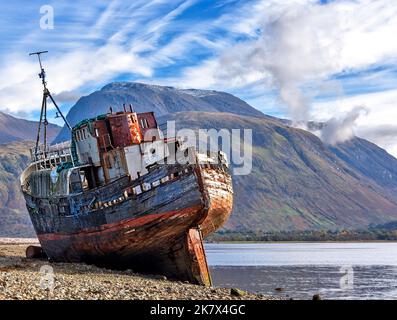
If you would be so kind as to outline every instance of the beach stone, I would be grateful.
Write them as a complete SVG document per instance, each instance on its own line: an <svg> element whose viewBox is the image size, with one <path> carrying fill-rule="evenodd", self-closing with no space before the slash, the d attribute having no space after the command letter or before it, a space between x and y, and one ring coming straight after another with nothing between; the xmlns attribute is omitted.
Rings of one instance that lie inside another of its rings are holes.
<svg viewBox="0 0 397 320"><path fill-rule="evenodd" d="M240 289L236 288L231 288L230 293L233 296L242 297L240 296L245 296L247 293L244 291Z"/></svg>

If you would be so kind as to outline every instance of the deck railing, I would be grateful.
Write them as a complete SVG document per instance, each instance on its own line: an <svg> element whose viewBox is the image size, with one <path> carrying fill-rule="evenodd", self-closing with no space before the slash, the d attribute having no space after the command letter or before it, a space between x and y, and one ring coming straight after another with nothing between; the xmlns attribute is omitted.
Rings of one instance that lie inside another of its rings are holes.
<svg viewBox="0 0 397 320"><path fill-rule="evenodd" d="M36 149L36 147L31 148L30 151L32 161L36 163L39 168L50 168L66 162L72 162L71 147L70 141L66 141L60 143L44 147L44 145L39 145Z"/></svg>

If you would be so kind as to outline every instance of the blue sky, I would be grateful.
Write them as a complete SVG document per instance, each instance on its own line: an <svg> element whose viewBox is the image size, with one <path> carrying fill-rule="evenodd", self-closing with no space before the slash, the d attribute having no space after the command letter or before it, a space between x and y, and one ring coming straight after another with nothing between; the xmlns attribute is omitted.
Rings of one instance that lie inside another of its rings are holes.
<svg viewBox="0 0 397 320"><path fill-rule="evenodd" d="M340 118L358 105L363 105L368 111L367 115L359 118L355 124L357 132L397 154L392 133L387 139L378 134L377 128L393 128L397 110L394 103L397 98L397 5L395 1L344 0L336 1L294 0L229 0L211 1L207 0L85 1L33 1L4 2L0 3L0 110L33 119L38 117L41 92L37 64L27 53L38 50L49 50L49 54L44 57L50 89L58 98L65 112L82 96L100 88L110 81L137 81L182 87L223 90L234 94L266 113L299 121L312 119L326 121L333 117ZM52 6L54 14L54 29L44 29L39 26L44 13L39 10L45 5Z"/></svg>

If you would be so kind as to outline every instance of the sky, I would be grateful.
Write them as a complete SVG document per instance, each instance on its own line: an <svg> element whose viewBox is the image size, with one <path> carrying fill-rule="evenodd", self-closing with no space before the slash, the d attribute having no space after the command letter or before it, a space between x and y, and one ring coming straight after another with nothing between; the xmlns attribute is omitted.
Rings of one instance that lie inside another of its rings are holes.
<svg viewBox="0 0 397 320"><path fill-rule="evenodd" d="M0 2L0 110L25 118L35 119L39 117L42 90L37 75L39 71L37 61L27 53L40 50L49 50L43 59L47 74L49 88L65 113L82 96L90 93L113 81L135 81L186 88L212 89L230 92L267 114L292 119L295 125L303 127L308 120L327 122L328 131L316 132L325 142L332 144L345 141L355 134L374 142L397 157L397 40L397 1L383 0L240 0L200 0L68 1L30 1Z"/></svg>

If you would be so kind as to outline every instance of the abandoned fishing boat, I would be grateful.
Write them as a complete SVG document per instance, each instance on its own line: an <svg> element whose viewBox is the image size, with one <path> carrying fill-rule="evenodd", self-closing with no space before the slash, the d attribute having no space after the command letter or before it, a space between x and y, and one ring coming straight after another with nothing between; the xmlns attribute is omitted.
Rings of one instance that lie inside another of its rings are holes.
<svg viewBox="0 0 397 320"><path fill-rule="evenodd" d="M21 174L21 186L28 211L42 249L50 260L58 262L84 262L119 269L131 269L138 272L162 274L168 277L210 286L211 280L202 239L223 225L231 213L233 200L232 184L226 157L223 153L199 153L192 147L185 147L182 138L165 136L160 129L152 112L136 113L131 106L119 112L112 112L82 121L72 128L62 114L46 86L45 75L38 52L41 71L40 75L44 88L42 108L35 148L31 150L32 163ZM46 141L47 109L47 99L51 100L71 132L71 141L49 146Z"/></svg>

